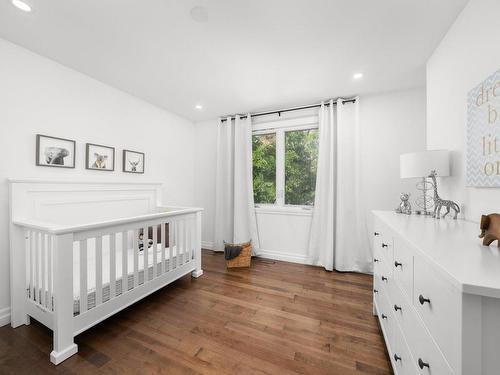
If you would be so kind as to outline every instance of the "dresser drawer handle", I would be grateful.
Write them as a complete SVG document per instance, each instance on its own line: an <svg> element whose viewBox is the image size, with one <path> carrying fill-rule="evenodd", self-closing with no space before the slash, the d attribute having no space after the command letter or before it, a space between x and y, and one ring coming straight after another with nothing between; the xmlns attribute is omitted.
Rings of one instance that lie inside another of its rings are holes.
<svg viewBox="0 0 500 375"><path fill-rule="evenodd" d="M402 309L399 305L398 307L395 303L394 308L394 309L397 313L398 310L402 311Z"/></svg>
<svg viewBox="0 0 500 375"><path fill-rule="evenodd" d="M387 281L388 280L387 277L383 276L381 276L381 280L383 281Z"/></svg>
<svg viewBox="0 0 500 375"><path fill-rule="evenodd" d="M374 293L378 293L378 290L376 289L373 290Z"/></svg>
<svg viewBox="0 0 500 375"><path fill-rule="evenodd" d="M396 354L394 354L394 359L397 363L397 361L401 361L402 358Z"/></svg>
<svg viewBox="0 0 500 375"><path fill-rule="evenodd" d="M388 244L382 243L382 248L387 248L388 246Z"/></svg>
<svg viewBox="0 0 500 375"><path fill-rule="evenodd" d="M374 236L380 236L380 233L378 232L374 232Z"/></svg>
<svg viewBox="0 0 500 375"><path fill-rule="evenodd" d="M395 267L401 266L402 269L402 263L401 263L397 261L395 261L394 264Z"/></svg>
<svg viewBox="0 0 500 375"><path fill-rule="evenodd" d="M374 258L374 262L378 262L380 261L376 258Z"/></svg>
<svg viewBox="0 0 500 375"><path fill-rule="evenodd" d="M425 367L430 368L430 367L429 363L424 362L420 357L418 360L418 367L419 365L420 369L423 369Z"/></svg>
<svg viewBox="0 0 500 375"><path fill-rule="evenodd" d="M425 299L423 295L419 295L419 301L421 305L424 305L424 303L429 303L430 305L430 299L426 298Z"/></svg>
<svg viewBox="0 0 500 375"><path fill-rule="evenodd" d="M387 316L385 314L381 314L381 318L383 319L387 319Z"/></svg>

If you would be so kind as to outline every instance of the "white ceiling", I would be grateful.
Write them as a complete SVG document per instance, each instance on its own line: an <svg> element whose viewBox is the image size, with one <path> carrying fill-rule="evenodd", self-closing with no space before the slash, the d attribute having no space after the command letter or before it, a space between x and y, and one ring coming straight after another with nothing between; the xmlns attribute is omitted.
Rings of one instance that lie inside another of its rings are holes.
<svg viewBox="0 0 500 375"><path fill-rule="evenodd" d="M195 121L214 118L220 115L279 108L311 103L332 97L380 92L425 85L425 62L468 0L196 0L25 0L34 7L32 13L24 13L13 7L10 0L0 0L0 36L147 101ZM189 14L194 5L205 7L208 12L208 22L196 22ZM364 78L358 82L351 79L354 72L364 72ZM193 107L201 103L205 108L200 112Z"/></svg>

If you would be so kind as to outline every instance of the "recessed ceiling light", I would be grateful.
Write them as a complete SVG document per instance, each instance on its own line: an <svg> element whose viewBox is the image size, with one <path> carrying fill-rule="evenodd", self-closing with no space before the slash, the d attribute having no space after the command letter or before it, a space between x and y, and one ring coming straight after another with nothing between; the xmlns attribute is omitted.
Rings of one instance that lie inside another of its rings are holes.
<svg viewBox="0 0 500 375"><path fill-rule="evenodd" d="M200 23L204 23L208 21L208 12L206 8L201 6L195 6L190 10L190 14L193 20Z"/></svg>
<svg viewBox="0 0 500 375"><path fill-rule="evenodd" d="M363 73L356 73L353 75L353 79L358 80L362 78L363 77Z"/></svg>
<svg viewBox="0 0 500 375"><path fill-rule="evenodd" d="M25 12L31 12L32 9L30 5L23 1L19 0L12 0L12 4L19 9Z"/></svg>
<svg viewBox="0 0 500 375"><path fill-rule="evenodd" d="M195 104L195 109L200 110L204 109L203 108L203 106L199 104L197 104L196 106Z"/></svg>

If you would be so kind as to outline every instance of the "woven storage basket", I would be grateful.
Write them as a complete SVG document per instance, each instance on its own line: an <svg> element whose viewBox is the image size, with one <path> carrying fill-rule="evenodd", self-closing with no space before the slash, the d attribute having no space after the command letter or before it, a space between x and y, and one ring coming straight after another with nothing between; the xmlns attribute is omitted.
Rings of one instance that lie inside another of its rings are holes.
<svg viewBox="0 0 500 375"><path fill-rule="evenodd" d="M226 260L227 269L228 268L251 267L251 263L252 247L251 243L246 243L243 247L239 256L235 258L230 260Z"/></svg>

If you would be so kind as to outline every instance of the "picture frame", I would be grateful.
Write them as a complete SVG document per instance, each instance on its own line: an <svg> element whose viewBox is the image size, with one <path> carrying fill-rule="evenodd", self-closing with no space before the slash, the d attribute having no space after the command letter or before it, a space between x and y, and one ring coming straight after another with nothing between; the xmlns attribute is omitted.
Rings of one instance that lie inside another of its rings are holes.
<svg viewBox="0 0 500 375"><path fill-rule="evenodd" d="M123 172L128 173L144 174L145 166L145 153L141 152L123 149L122 168Z"/></svg>
<svg viewBox="0 0 500 375"><path fill-rule="evenodd" d="M40 134L36 134L36 166L40 166L62 168L75 168L76 150L76 141L68 139L57 137Z"/></svg>
<svg viewBox="0 0 500 375"><path fill-rule="evenodd" d="M87 170L110 171L115 171L115 149L114 147L96 144L90 143L86 143L86 162L85 166Z"/></svg>

